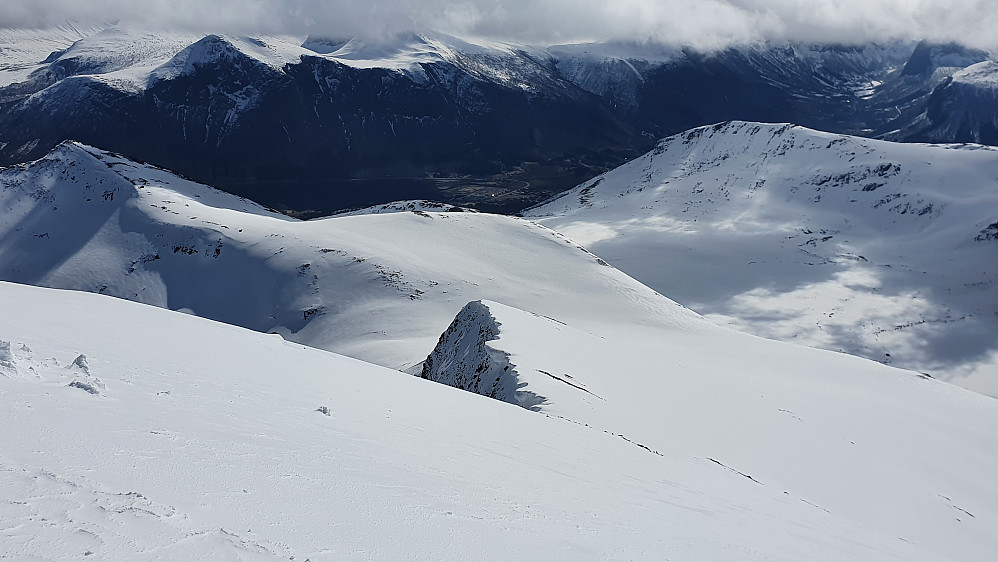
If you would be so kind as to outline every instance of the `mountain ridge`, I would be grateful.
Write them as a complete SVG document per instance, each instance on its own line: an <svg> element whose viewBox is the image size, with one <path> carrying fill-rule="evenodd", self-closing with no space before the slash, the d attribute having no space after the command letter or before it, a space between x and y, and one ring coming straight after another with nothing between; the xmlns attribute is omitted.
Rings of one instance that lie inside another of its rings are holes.
<svg viewBox="0 0 998 562"><path fill-rule="evenodd" d="M619 43L538 47L462 39L441 34L411 33L383 43L274 37L162 35L112 28L88 34L45 59L38 54L61 34L15 53L8 69L0 71L0 165L36 159L63 140L75 139L157 164L273 207L312 216L403 199L426 198L493 211L515 212L637 156L652 147L655 139L720 120L789 121L825 130L902 140L991 142L995 122L993 90L985 87L991 66L974 67L974 81L953 62L978 64L992 58L992 54L943 45L898 43L860 46L760 44L707 53L663 46ZM188 59L194 44L203 56Z"/></svg>

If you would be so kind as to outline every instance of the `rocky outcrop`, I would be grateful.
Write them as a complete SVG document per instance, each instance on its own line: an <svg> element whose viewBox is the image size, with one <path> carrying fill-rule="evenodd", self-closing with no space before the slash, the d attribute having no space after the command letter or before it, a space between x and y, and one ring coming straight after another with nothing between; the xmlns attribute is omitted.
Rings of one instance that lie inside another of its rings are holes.
<svg viewBox="0 0 998 562"><path fill-rule="evenodd" d="M441 336L435 348L425 360L419 377L514 404L519 404L516 397L517 377L515 366L510 363L508 354L490 346L488 342L498 340L500 324L493 316L488 306L480 301L472 301L462 309L448 328Z"/></svg>

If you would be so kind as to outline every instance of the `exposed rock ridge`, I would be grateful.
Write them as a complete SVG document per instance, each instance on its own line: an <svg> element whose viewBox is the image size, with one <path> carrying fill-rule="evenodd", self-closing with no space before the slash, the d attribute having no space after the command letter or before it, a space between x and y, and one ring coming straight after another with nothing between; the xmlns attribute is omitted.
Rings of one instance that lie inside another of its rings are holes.
<svg viewBox="0 0 998 562"><path fill-rule="evenodd" d="M467 304L458 314L448 328L441 336L436 346L424 362L420 377L514 404L522 405L517 399L517 374L506 353L491 346L487 343L498 339L501 325L493 316L489 308L481 301L474 301Z"/></svg>

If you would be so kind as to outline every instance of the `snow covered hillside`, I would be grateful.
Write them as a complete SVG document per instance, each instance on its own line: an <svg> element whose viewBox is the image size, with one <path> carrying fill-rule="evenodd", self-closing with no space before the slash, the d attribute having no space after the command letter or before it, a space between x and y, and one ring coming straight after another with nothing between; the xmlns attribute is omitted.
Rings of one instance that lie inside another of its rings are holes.
<svg viewBox="0 0 998 562"><path fill-rule="evenodd" d="M253 203L183 179L168 172L83 145L67 142L39 161L0 171L0 280L102 293L194 314L264 332L277 332L289 339L395 368L406 368L422 361L454 314L469 301L486 298L587 325L598 325L619 314L634 323L710 326L706 321L625 275L557 233L524 219L476 213L427 211L427 203L398 204L406 212L379 212L390 208L372 209L372 214L300 221L269 211Z"/></svg>
<svg viewBox="0 0 998 562"><path fill-rule="evenodd" d="M473 42L437 33L411 33L380 42L366 42L356 39L340 41L309 37L275 36L204 35L184 33L155 33L109 25L99 28L80 30L70 27L47 30L0 30L0 53L9 63L0 68L0 87L49 78L42 88L69 76L98 80L127 91L135 91L152 86L158 80L175 78L181 74L193 72L195 66L207 66L246 57L277 70L300 63L303 56L327 59L355 68L396 70L424 82L427 78L421 65L445 62L459 65L485 79L536 90L541 82L551 80L550 76L539 76L544 67L527 55L545 59L544 51L497 42ZM499 70L516 68L525 74ZM537 79L526 80L533 73Z"/></svg>
<svg viewBox="0 0 998 562"><path fill-rule="evenodd" d="M259 333L105 296L0 283L0 396L8 406L0 410L0 476L3 554L19 560L94 556L103 559L510 559L812 559L915 560L982 559L995 550L998 495L995 484L998 408L992 399L864 360L717 330L707 336L676 327L606 322L597 333L488 301L474 304L497 325L498 342L528 390L546 396L539 413Z"/></svg>
<svg viewBox="0 0 998 562"><path fill-rule="evenodd" d="M606 324L594 330L582 330L568 323L490 301L472 302L459 313L426 362L421 376L502 400L617 437L663 459L694 458L712 469L727 471L744 484L828 514L845 517L862 527L906 540L936 554L969 560L998 546L986 528L998 518L998 484L984 482L998 461L992 450L998 401L916 374L841 354L795 346L725 330L702 332L672 328ZM973 508L957 503L946 491L959 489ZM950 409L959 402L966 410Z"/></svg>
<svg viewBox="0 0 998 562"><path fill-rule="evenodd" d="M794 126L733 122L695 129L662 141L655 150L525 214L563 233L635 278L720 323L763 336L851 353L924 372L998 397L998 162L998 150L974 145L956 146L907 145L818 132Z"/></svg>

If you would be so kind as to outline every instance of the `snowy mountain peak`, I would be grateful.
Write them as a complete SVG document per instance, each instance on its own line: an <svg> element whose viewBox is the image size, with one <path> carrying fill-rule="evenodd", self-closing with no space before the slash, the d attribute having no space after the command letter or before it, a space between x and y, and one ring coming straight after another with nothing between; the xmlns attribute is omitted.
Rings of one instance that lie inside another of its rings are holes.
<svg viewBox="0 0 998 562"><path fill-rule="evenodd" d="M153 71L150 80L150 84L158 80L169 80L180 76L192 74L199 67L218 65L233 65L242 60L272 71L279 71L286 65L299 63L302 55L313 53L307 49L300 47L297 42L290 38L233 36L212 34L204 37L183 49L169 61Z"/></svg>
<svg viewBox="0 0 998 562"><path fill-rule="evenodd" d="M43 197L55 203L80 200L84 202L121 203L132 197L171 197L192 200L215 207L287 220L294 220L245 199L180 177L171 172L151 165L134 162L120 155L75 141L64 141L44 157L32 162L0 170L0 185L4 187L3 198L9 202L22 198L35 199Z"/></svg>
<svg viewBox="0 0 998 562"><path fill-rule="evenodd" d="M219 35L209 35L184 48L168 62L154 70L151 77L151 81L160 80L168 80L193 73L197 67L221 62L230 63L242 56L236 46Z"/></svg>
<svg viewBox="0 0 998 562"><path fill-rule="evenodd" d="M0 87L12 86L11 93L15 95L40 91L67 78L81 77L127 93L140 93L162 80L169 80L193 73L198 66L217 65L232 65L239 61L249 61L279 72L285 65L299 63L302 55L316 53L301 47L297 38L264 36L254 37L232 35L177 33L156 33L107 26L78 36L67 36L54 31L35 40L34 49L29 50L33 42L26 41L24 58L0 69ZM5 39L13 41L21 36L12 31L5 31L0 37L0 53Z"/></svg>
<svg viewBox="0 0 998 562"><path fill-rule="evenodd" d="M918 179L927 173L943 182L943 177L932 169L933 163L942 164L955 158L978 162L983 169L969 172L985 184L995 183L989 172L998 168L998 149L976 145L904 145L851 136L820 132L791 124L773 124L732 121L696 128L664 139L649 153L526 212L524 216L537 216L554 211L560 201L565 211L593 207L619 206L613 198L629 195L634 199L646 199L666 194L678 195L672 183L696 178L700 185L684 197L687 213L698 207L697 215L702 222L723 208L736 213L745 200L754 200L771 179L771 171L779 171L792 161L801 184L786 184L779 196L788 201L796 200L805 205L844 205L862 213L885 218L893 230L907 225L917 230L944 211L952 196L979 193L981 184L961 184L950 187L945 196L926 192ZM637 181L612 181L626 174L638 174ZM748 167L743 173L731 174L734 163Z"/></svg>
<svg viewBox="0 0 998 562"><path fill-rule="evenodd" d="M953 74L953 82L972 84L993 90L998 89L998 61L992 60L987 60L969 66L958 71Z"/></svg>

